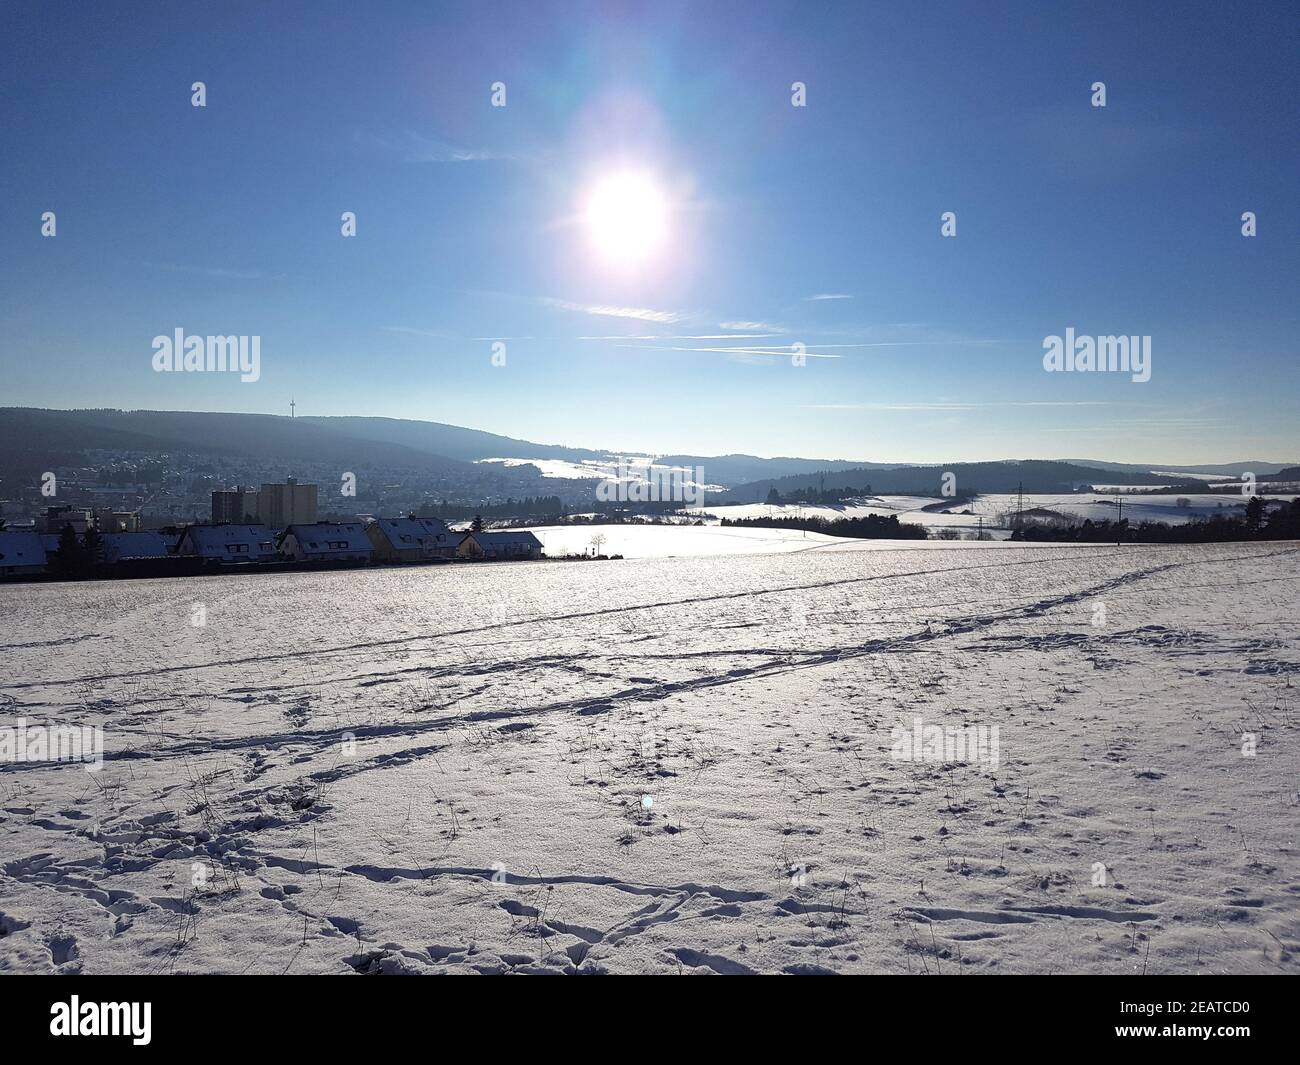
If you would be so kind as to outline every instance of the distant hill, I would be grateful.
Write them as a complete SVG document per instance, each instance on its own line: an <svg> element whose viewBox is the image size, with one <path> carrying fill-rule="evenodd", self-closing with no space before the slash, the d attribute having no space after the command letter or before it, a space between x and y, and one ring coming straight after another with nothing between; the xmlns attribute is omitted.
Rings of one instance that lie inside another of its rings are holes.
<svg viewBox="0 0 1300 1065"><path fill-rule="evenodd" d="M610 460L636 451L601 450L535 442L443 423L376 417L316 417L176 411L62 410L0 407L0 481L27 483L51 466L85 464L84 453L93 450L128 450L161 454L171 451L251 457L286 466L302 460L333 464L342 469L367 468L416 469L441 475L473 477L475 461L489 458L587 460ZM875 492L936 492L944 469L957 473L959 491L1012 492L1022 480L1026 492L1060 492L1079 482L1133 484L1168 481L1144 465L1074 460L1038 460L924 465L790 457L765 458L746 454L709 455L658 455L659 462L676 466L703 466L707 482L728 487L735 501L761 501L772 486L781 492L822 485L828 488L872 486ZM1265 478L1280 464L1257 462L1156 467L1164 471L1236 474L1248 469Z"/></svg>
<svg viewBox="0 0 1300 1065"><path fill-rule="evenodd" d="M744 454L730 454L721 456L667 455L657 457L657 461L665 465L692 468L699 466L703 468L705 480L710 483L734 485L762 478L782 477L827 470L835 471L859 468L872 465L845 460L827 460L780 457L768 459Z"/></svg>
<svg viewBox="0 0 1300 1065"><path fill-rule="evenodd" d="M1153 464L1148 466L1137 464L1109 462L1085 459L1061 459L1062 462L1112 471L1143 473L1150 471L1191 474L1200 473L1219 474L1235 478L1246 472L1254 472L1257 476L1279 470L1286 464L1259 460L1250 460L1227 463L1209 463L1194 465Z"/></svg>
<svg viewBox="0 0 1300 1065"><path fill-rule="evenodd" d="M539 444L474 429L433 422L375 417L347 416L325 417L313 416L296 419L297 422L311 424L356 438L378 441L467 462L490 458L542 459L546 458L579 461L603 458L612 453L559 445Z"/></svg>
<svg viewBox="0 0 1300 1065"><path fill-rule="evenodd" d="M1263 482L1289 483L1300 482L1300 465L1283 468L1274 474L1262 475L1259 476L1259 480Z"/></svg>
<svg viewBox="0 0 1300 1065"><path fill-rule="evenodd" d="M161 453L183 451L203 454L260 457L272 462L312 461L337 464L341 470L374 466L402 469L435 469L448 472L473 470L470 465L459 460L382 440L367 440L307 420L268 415L191 412L92 410L59 411L30 408L0 408L0 477L18 478L56 466L83 463L86 450L125 450Z"/></svg>
<svg viewBox="0 0 1300 1065"><path fill-rule="evenodd" d="M1008 493L1022 487L1025 493L1048 493L1069 492L1078 483L1136 484L1151 483L1151 471L1140 468L1135 472L1108 470L1058 461L1026 460L938 465L854 468L778 478L768 478L737 486L710 500L719 503L762 502L773 487L782 495L798 489L823 487L829 489L872 487L872 494L939 494L944 473L950 471L955 475L957 492Z"/></svg>
<svg viewBox="0 0 1300 1065"><path fill-rule="evenodd" d="M467 461L495 458L533 459L560 459L576 462L614 459L639 452L614 449L601 450L539 443L441 423L412 420L366 417L313 417L301 419L368 439L385 441ZM667 465L689 467L704 466L706 479L714 483L732 485L764 477L777 477L829 469L845 469L873 464L844 460L812 459L779 457L767 458L742 454L730 454L721 456L672 455L656 456L657 461Z"/></svg>

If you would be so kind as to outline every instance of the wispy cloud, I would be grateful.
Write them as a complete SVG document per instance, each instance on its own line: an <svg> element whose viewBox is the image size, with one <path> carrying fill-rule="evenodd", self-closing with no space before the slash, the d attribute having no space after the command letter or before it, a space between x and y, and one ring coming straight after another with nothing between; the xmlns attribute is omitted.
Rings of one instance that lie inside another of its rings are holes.
<svg viewBox="0 0 1300 1065"><path fill-rule="evenodd" d="M542 297L539 302L547 306L562 310L596 316L621 318L668 324L672 324L683 320L689 316L678 312L664 311L642 308L607 305L602 304L590 305L547 297Z"/></svg>
<svg viewBox="0 0 1300 1065"><path fill-rule="evenodd" d="M171 273L178 273L226 279L243 280L283 280L289 275L248 269L196 266L183 264L146 262L142 264L148 268L161 270Z"/></svg>
<svg viewBox="0 0 1300 1065"><path fill-rule="evenodd" d="M1041 338L1026 339L980 336L922 322L864 324L833 329L816 328L817 334L828 339L841 338L847 342L835 346L866 348L878 347L951 346L989 346L1003 344L1031 344L1037 348Z"/></svg>
<svg viewBox="0 0 1300 1065"><path fill-rule="evenodd" d="M457 163L512 159L516 156L456 145L412 130L406 130L394 133L380 134L357 131L356 140L361 147L397 155L409 162L420 163Z"/></svg>
<svg viewBox="0 0 1300 1065"><path fill-rule="evenodd" d="M824 301L848 300L856 298L853 295L844 293L820 293L805 298L805 302Z"/></svg>
<svg viewBox="0 0 1300 1065"><path fill-rule="evenodd" d="M695 346L621 345L639 350L648 350L721 354L735 361L752 364L767 364L775 361L788 359L797 354L808 358L831 359L840 359L840 355L811 351L798 351L792 346Z"/></svg>
<svg viewBox="0 0 1300 1065"><path fill-rule="evenodd" d="M1000 339L936 339L934 340L905 340L823 344L818 346L846 349L860 349L923 346L937 347L946 346L988 346L1019 343L1015 341Z"/></svg>
<svg viewBox="0 0 1300 1065"><path fill-rule="evenodd" d="M448 334L444 332L411 327L397 326L384 326L380 328L386 332L400 333L440 339L444 339L448 338Z"/></svg>
<svg viewBox="0 0 1300 1065"><path fill-rule="evenodd" d="M723 329L747 331L765 331L770 334L781 334L787 332L784 327L761 321L743 320L745 321L724 321L719 323L719 327Z"/></svg>
<svg viewBox="0 0 1300 1065"><path fill-rule="evenodd" d="M691 340L695 341L720 340L766 339L780 335L775 333L729 333L727 334L685 335L666 334L662 335L626 335L580 336L574 339L585 341L658 341Z"/></svg>

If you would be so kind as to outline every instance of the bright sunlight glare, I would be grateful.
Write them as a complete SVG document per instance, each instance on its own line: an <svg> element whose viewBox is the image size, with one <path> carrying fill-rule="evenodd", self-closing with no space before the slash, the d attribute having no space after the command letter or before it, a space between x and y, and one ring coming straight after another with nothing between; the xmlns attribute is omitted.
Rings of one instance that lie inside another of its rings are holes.
<svg viewBox="0 0 1300 1065"><path fill-rule="evenodd" d="M642 261L659 247L666 235L668 210L666 198L653 179L643 173L625 172L602 178L591 189L585 211L585 223L594 246L607 261L628 265Z"/></svg>

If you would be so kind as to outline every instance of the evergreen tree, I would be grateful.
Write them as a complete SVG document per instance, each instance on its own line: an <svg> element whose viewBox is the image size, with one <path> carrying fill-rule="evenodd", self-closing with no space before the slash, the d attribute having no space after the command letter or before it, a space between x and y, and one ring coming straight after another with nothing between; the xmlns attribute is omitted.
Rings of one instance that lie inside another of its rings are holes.
<svg viewBox="0 0 1300 1065"><path fill-rule="evenodd" d="M1263 498L1255 494L1249 500L1245 509L1245 522L1248 533L1252 536L1258 535L1262 526L1267 506Z"/></svg>
<svg viewBox="0 0 1300 1065"><path fill-rule="evenodd" d="M103 543L101 534L94 526L88 525L84 534L82 543L83 551L83 562L87 570L102 560Z"/></svg>
<svg viewBox="0 0 1300 1065"><path fill-rule="evenodd" d="M65 525L60 534L58 547L53 557L54 569L62 575L68 576L80 575L84 565L84 553L83 548L71 525Z"/></svg>

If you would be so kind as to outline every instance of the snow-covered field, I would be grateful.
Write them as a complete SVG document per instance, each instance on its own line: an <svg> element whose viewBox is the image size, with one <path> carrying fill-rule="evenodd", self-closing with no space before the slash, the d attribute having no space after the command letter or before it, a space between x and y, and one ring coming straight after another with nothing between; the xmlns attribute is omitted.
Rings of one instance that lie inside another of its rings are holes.
<svg viewBox="0 0 1300 1065"><path fill-rule="evenodd" d="M717 524L699 525L612 524L608 525L568 525L535 527L530 530L542 541L544 552L549 556L591 553L593 537L604 537L599 552L608 555L620 554L627 558L695 556L800 551L845 544L844 538L796 530L751 528L724 528Z"/></svg>
<svg viewBox="0 0 1300 1065"><path fill-rule="evenodd" d="M582 563L530 563L0 587L3 723L102 725L107 749L102 770L30 761L0 767L0 970L12 972L891 972L1296 973L1300 948L1296 693L1300 636L1294 623L1300 551L1296 544L1055 548L961 543L934 547L847 543L826 549ZM909 761L898 739L929 727L999 730L951 757L922 746Z"/></svg>
<svg viewBox="0 0 1300 1065"><path fill-rule="evenodd" d="M610 476L610 470L617 464L591 460L584 462L556 459L489 458L476 460L481 463L497 464L507 467L530 465L537 467L544 478L585 479L599 480Z"/></svg>
<svg viewBox="0 0 1300 1065"><path fill-rule="evenodd" d="M775 529L752 527L723 527L715 522L707 525L634 524L568 525L532 527L531 531L540 539L548 557L593 553L593 537L603 537L598 553L636 558L698 557L728 554L746 554L849 550L951 550L954 544L940 540L852 539L793 529ZM999 546L1024 548L1009 541L994 541Z"/></svg>

